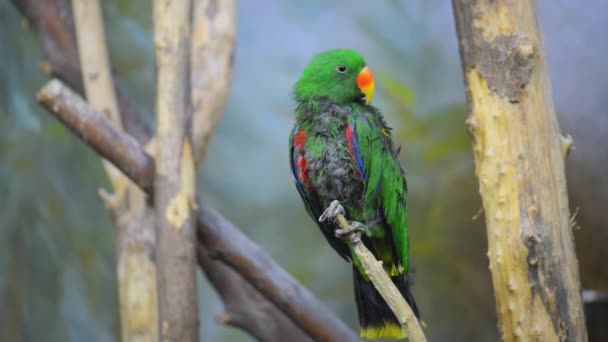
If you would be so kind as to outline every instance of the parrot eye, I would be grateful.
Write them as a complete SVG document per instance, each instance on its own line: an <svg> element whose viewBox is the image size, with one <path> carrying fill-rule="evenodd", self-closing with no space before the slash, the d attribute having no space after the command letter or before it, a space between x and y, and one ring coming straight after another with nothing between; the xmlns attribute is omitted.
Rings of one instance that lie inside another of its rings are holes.
<svg viewBox="0 0 608 342"><path fill-rule="evenodd" d="M340 73L345 73L347 70L346 66L342 65L338 65L336 68L336 71Z"/></svg>

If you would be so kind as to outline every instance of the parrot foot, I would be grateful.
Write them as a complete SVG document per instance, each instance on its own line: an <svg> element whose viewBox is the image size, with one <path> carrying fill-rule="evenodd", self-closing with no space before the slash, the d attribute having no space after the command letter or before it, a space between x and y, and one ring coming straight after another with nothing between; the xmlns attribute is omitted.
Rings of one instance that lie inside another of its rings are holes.
<svg viewBox="0 0 608 342"><path fill-rule="evenodd" d="M335 230L335 236L339 238L346 237L351 244L355 244L359 242L361 238L361 234L367 232L367 226L362 223L355 221L351 221L349 227L342 227ZM319 222L323 222L329 220L336 221L339 216L345 216L345 210L338 200L333 200L330 205L323 213L319 218Z"/></svg>
<svg viewBox="0 0 608 342"><path fill-rule="evenodd" d="M339 201L335 200L333 201L332 201L330 205L323 213L319 218L319 222L323 222L329 220L336 220L339 214L340 215L345 215L345 210L343 206L341 205Z"/></svg>
<svg viewBox="0 0 608 342"><path fill-rule="evenodd" d="M351 221L350 227L335 230L335 236L339 238L346 236L351 244L355 244L359 242L361 238L361 235L367 232L367 226L360 222L355 221Z"/></svg>

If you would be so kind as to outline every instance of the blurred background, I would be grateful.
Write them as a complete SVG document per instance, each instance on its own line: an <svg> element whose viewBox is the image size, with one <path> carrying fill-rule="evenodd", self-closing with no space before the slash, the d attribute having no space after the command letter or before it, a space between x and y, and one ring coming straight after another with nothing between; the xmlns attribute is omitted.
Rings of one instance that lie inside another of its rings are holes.
<svg viewBox="0 0 608 342"><path fill-rule="evenodd" d="M465 99L451 4L447 0L357 1L257 1L238 1L238 40L233 83L225 113L199 177L199 193L213 204L352 327L357 326L350 268L331 250L304 209L292 183L287 156L287 138L293 124L291 88L313 53L344 46L361 52L377 77L376 105L382 109L402 148L401 158L406 170L410 192L410 234L415 283L414 292L428 327L426 332L431 341L498 341L493 293L488 265L483 214L472 220L481 207L470 144L465 127ZM38 42L8 1L0 2L0 249L0 341L115 341L119 339L113 226L96 190L109 185L97 156L37 105L33 94L47 81L37 68L43 57ZM538 0L538 8L549 63L555 103L562 130L573 136L576 148L566 161L571 210L578 211L575 235L583 288L608 291L608 219L605 213L608 202L608 69L605 62L608 51L608 1ZM105 0L103 6L113 65L133 101L153 118L154 84L151 7L148 0ZM252 341L242 332L216 324L213 316L221 312L221 304L204 279L200 276L201 334L208 341Z"/></svg>

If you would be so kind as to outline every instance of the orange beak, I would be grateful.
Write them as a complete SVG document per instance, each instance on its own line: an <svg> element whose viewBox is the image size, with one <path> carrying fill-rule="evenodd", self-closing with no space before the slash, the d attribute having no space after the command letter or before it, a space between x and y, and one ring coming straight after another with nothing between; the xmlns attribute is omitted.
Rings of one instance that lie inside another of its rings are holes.
<svg viewBox="0 0 608 342"><path fill-rule="evenodd" d="M365 105L369 105L374 95L375 86L373 74L372 74L370 69L366 65L360 72L357 77L356 82L358 87L365 96Z"/></svg>

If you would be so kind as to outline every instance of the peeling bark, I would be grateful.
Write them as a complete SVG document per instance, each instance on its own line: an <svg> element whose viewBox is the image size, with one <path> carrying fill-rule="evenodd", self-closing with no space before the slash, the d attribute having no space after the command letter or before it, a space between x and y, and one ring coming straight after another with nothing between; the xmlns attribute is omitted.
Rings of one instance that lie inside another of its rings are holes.
<svg viewBox="0 0 608 342"><path fill-rule="evenodd" d="M495 292L501 338L506 341L586 341L587 337L581 302L578 265L574 249L573 235L569 223L569 213L564 170L564 155L569 147L564 147L554 111L547 68L533 1L499 0L453 0L470 115L466 122L473 140L473 150L485 214L489 245L488 254Z"/></svg>

